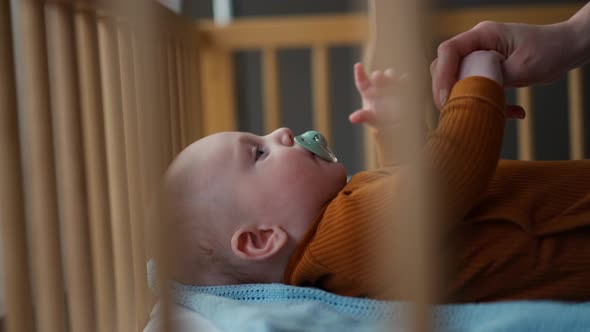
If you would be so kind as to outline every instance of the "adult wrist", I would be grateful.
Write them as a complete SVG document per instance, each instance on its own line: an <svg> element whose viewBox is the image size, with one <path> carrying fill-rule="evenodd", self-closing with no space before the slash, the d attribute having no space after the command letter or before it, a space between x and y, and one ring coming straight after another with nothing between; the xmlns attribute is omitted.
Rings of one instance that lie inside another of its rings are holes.
<svg viewBox="0 0 590 332"><path fill-rule="evenodd" d="M572 60L572 68L580 66L590 60L590 7L587 5L584 9L577 13L568 20L562 23L566 31L564 35L569 42L569 45L572 49L572 53L574 57Z"/></svg>

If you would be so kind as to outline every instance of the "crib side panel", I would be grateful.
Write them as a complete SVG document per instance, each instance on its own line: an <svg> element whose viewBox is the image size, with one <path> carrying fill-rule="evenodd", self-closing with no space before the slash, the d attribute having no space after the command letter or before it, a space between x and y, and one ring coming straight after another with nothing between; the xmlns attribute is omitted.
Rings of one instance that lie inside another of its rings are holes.
<svg viewBox="0 0 590 332"><path fill-rule="evenodd" d="M8 308L6 322L7 331L142 331L154 303L154 298L148 289L146 263L151 257L164 262L165 245L148 239L148 233L162 234L163 209L159 192L163 174L169 163L190 141L201 134L196 60L198 56L194 27L192 23L151 2L135 1L32 0L11 2L2 0L0 11L1 56L0 65L2 140L0 144L2 180L1 198L2 226ZM165 263L160 265L157 273L166 277ZM166 288L162 287L160 297L167 303Z"/></svg>
<svg viewBox="0 0 590 332"><path fill-rule="evenodd" d="M22 164L21 163L21 149L18 126L18 116L15 68L13 54L13 43L9 1L3 0L0 4L0 66L0 218L2 229L2 248L4 268L5 293L6 313L7 317L5 327L6 331L11 332L21 331L26 332L33 332L33 308L30 281L29 261L27 243Z"/></svg>

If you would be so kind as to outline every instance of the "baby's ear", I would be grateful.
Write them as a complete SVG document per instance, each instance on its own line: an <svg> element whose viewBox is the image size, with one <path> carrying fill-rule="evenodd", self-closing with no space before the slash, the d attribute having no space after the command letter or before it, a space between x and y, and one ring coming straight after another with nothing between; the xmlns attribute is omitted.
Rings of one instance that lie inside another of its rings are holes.
<svg viewBox="0 0 590 332"><path fill-rule="evenodd" d="M235 255L243 259L250 260L264 260L273 256L281 250L288 242L288 235L281 227L277 226L241 225L234 233L231 239L231 247Z"/></svg>

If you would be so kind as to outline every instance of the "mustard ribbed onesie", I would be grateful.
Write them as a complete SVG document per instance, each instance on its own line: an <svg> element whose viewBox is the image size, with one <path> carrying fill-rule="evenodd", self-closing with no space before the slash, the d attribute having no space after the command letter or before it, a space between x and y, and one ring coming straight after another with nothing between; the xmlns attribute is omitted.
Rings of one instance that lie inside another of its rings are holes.
<svg viewBox="0 0 590 332"><path fill-rule="evenodd" d="M445 191L438 198L447 211L440 221L445 230L445 247L451 250L445 258L450 258L443 290L444 302L467 302L526 299L590 300L590 161L517 161L499 160L505 123L503 89L494 81L481 77L470 77L456 83L442 112L439 124L426 141L425 154ZM382 144L381 158L385 166L377 170L361 172L353 176L337 196L324 207L291 257L284 275L284 283L318 287L340 295L397 300L395 290L384 290L376 275L375 243L394 220L390 209L404 199L404 166L396 164ZM382 133L376 133L377 141L387 143Z"/></svg>

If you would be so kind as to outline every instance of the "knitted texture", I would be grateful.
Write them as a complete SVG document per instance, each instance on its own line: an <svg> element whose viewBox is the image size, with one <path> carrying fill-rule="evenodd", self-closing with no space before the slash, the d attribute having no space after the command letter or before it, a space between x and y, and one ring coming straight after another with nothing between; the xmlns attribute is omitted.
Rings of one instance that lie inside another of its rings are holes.
<svg viewBox="0 0 590 332"><path fill-rule="evenodd" d="M321 303L342 314L355 319L385 320L400 319L402 304L394 302L339 296L315 288L299 287L280 284L256 284L213 286L192 286L175 283L174 288L177 303L190 307L192 303L196 303L199 294L207 294L217 296L250 304L299 303L310 301Z"/></svg>
<svg viewBox="0 0 590 332"><path fill-rule="evenodd" d="M260 332L293 331L402 331L408 330L408 319L411 307L404 303L338 296L316 289L276 284L258 284L203 287L197 287L177 284L174 286L177 303L197 312L223 331ZM477 332L498 332L507 331L532 332L555 331L590 331L590 302L582 303L568 303L545 301L512 301L506 302L479 304L441 305L433 307L433 317L434 331Z"/></svg>

